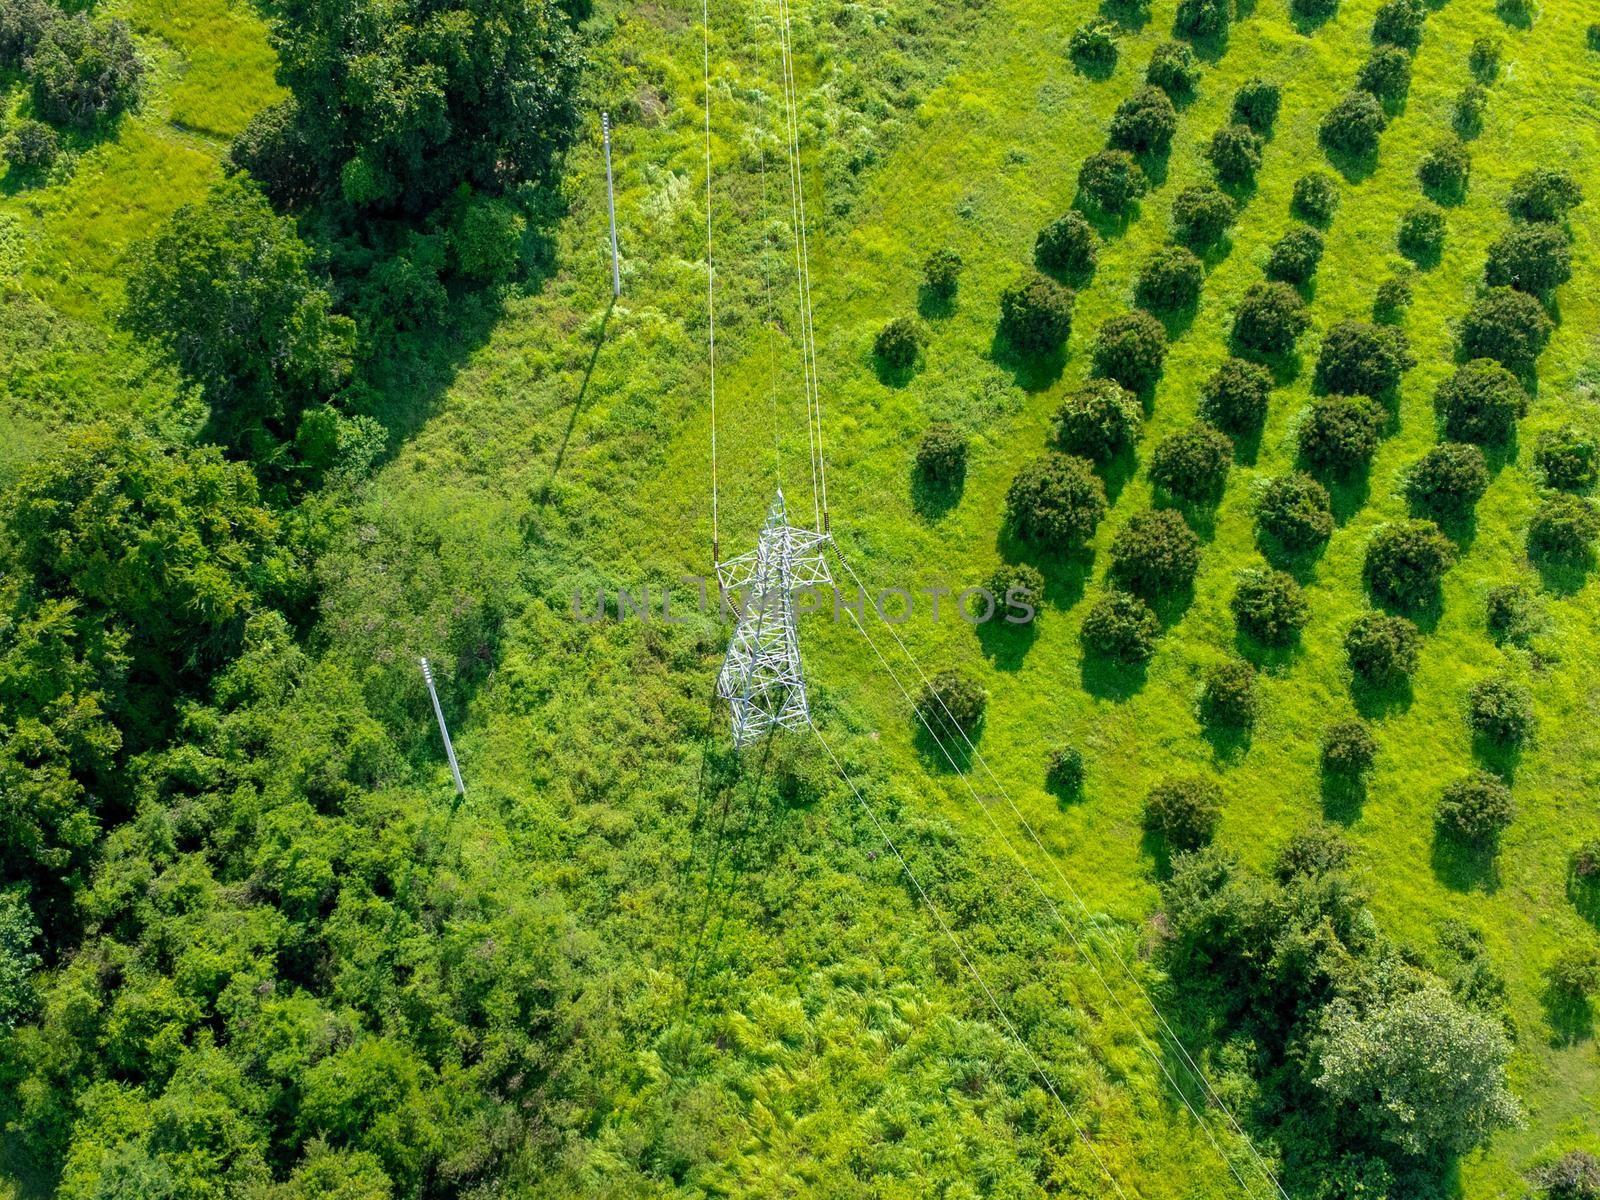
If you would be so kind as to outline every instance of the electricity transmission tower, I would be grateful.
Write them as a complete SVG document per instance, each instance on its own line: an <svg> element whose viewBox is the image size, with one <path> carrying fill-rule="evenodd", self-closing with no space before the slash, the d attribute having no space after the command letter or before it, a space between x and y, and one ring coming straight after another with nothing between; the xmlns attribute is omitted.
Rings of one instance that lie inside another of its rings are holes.
<svg viewBox="0 0 1600 1200"><path fill-rule="evenodd" d="M733 595L738 606L738 621L718 677L717 696L730 701L734 743L742 747L758 740L773 728L796 729L809 726L810 714L797 637L795 592L833 583L824 553L830 535L789 525L781 488L771 505L754 550L716 565L723 596Z"/></svg>

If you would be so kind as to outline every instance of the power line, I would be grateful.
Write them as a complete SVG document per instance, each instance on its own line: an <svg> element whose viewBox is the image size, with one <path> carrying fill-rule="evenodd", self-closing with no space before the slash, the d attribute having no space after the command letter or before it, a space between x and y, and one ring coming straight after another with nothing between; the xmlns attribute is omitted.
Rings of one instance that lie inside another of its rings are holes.
<svg viewBox="0 0 1600 1200"><path fill-rule="evenodd" d="M711 125L711 100L709 46L709 0L703 0L702 7L705 160L707 296L709 359L710 443L712 522L712 560L714 568L720 558L718 491L716 388L715 297L715 271L713 254Z"/></svg>

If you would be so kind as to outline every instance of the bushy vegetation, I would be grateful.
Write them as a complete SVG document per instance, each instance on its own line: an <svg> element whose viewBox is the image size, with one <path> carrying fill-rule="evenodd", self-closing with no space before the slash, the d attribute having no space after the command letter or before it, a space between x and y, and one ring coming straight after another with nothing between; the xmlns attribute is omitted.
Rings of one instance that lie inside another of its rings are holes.
<svg viewBox="0 0 1600 1200"><path fill-rule="evenodd" d="M1317 548L1326 542L1333 532L1334 523L1329 494L1321 483L1305 473L1293 473L1275 477L1267 482L1259 498L1256 517L1258 529L1291 552L1304 552Z"/></svg>
<svg viewBox="0 0 1600 1200"><path fill-rule="evenodd" d="M1436 200L1445 201L1459 200L1466 192L1470 174L1471 160L1469 152L1459 139L1451 138L1436 143L1422 160L1417 169L1418 180L1424 190Z"/></svg>
<svg viewBox="0 0 1600 1200"><path fill-rule="evenodd" d="M1177 127L1177 116L1171 100L1166 92L1155 86L1145 86L1122 102L1114 113L1110 126L1110 143L1112 147L1136 154L1165 154Z"/></svg>
<svg viewBox="0 0 1600 1200"><path fill-rule="evenodd" d="M1326 774L1346 780L1362 779L1371 771L1377 755L1377 744L1368 727L1360 720L1348 719L1331 724L1324 733L1321 745L1321 767Z"/></svg>
<svg viewBox="0 0 1600 1200"><path fill-rule="evenodd" d="M1192 249L1198 250L1213 246L1233 224L1237 216L1237 209L1233 201L1216 187L1202 184L1186 188L1178 193L1173 202L1172 214L1174 238Z"/></svg>
<svg viewBox="0 0 1600 1200"><path fill-rule="evenodd" d="M1035 243L1035 260L1041 268L1074 277L1082 277L1092 274L1098 261L1099 238L1091 224L1079 213L1070 211L1041 230Z"/></svg>
<svg viewBox="0 0 1600 1200"><path fill-rule="evenodd" d="M1302 300L1292 287L1282 283L1257 283L1248 288L1235 313L1233 337L1241 348L1261 356L1272 357L1286 354L1309 326L1310 320Z"/></svg>
<svg viewBox="0 0 1600 1200"><path fill-rule="evenodd" d="M1174 313L1189 309L1198 302L1205 276L1202 262L1192 251L1183 246L1169 245L1158 250L1147 259L1141 270L1137 281L1135 295L1139 304L1155 313Z"/></svg>
<svg viewBox="0 0 1600 1200"><path fill-rule="evenodd" d="M1266 271L1269 279L1295 285L1307 284L1315 275L1324 250L1324 238L1316 230L1307 226L1297 226L1286 233L1273 247L1269 256Z"/></svg>
<svg viewBox="0 0 1600 1200"><path fill-rule="evenodd" d="M1320 227L1330 223L1338 207L1340 197L1337 183L1326 171L1311 171L1299 177L1294 184L1291 202L1293 214Z"/></svg>
<svg viewBox="0 0 1600 1200"><path fill-rule="evenodd" d="M1203 675L1197 712L1202 724L1217 731L1243 731L1252 727L1258 715L1260 705L1254 669L1242 659L1231 659L1207 669Z"/></svg>
<svg viewBox="0 0 1600 1200"><path fill-rule="evenodd" d="M881 329L874 340L873 353L884 366L892 370L903 371L914 365L929 341L929 334L926 326L915 317L903 316L893 319Z"/></svg>
<svg viewBox="0 0 1600 1200"><path fill-rule="evenodd" d="M1571 279L1572 269L1569 241L1564 231L1554 224L1534 222L1514 227L1490 246L1485 275L1490 287L1508 286L1537 296L1544 295Z"/></svg>
<svg viewBox="0 0 1600 1200"><path fill-rule="evenodd" d="M1434 522L1424 519L1408 519L1391 522L1380 527L1368 543L1364 569L1366 581L1374 596L1381 601L1406 610L1424 609L1435 600L1441 578L1455 560L1455 548Z"/></svg>
<svg viewBox="0 0 1600 1200"><path fill-rule="evenodd" d="M1219 179L1232 184L1244 184L1253 180L1262 163L1263 151L1263 138L1250 125L1235 123L1221 128L1214 134L1208 149L1208 156Z"/></svg>
<svg viewBox="0 0 1600 1200"><path fill-rule="evenodd" d="M1057 352L1070 335L1074 305L1074 294L1054 280L1036 271L1024 275L1005 289L1000 296L1000 332L1016 350L1028 355L1042 355Z"/></svg>
<svg viewBox="0 0 1600 1200"><path fill-rule="evenodd" d="M1600 470L1600 445L1590 433L1574 425L1567 424L1541 433L1535 445L1534 460L1549 486L1566 491L1584 491L1592 487Z"/></svg>
<svg viewBox="0 0 1600 1200"><path fill-rule="evenodd" d="M1507 369L1491 359L1481 358L1466 363L1438 386L1434 398L1434 406L1444 435L1451 440L1493 446L1508 442L1515 432L1516 422L1526 411L1527 396L1517 378Z"/></svg>
<svg viewBox="0 0 1600 1200"><path fill-rule="evenodd" d="M1229 357L1206 380L1201 392L1198 408L1200 419L1215 427L1236 436L1251 436L1259 432L1265 420L1272 386L1272 378L1265 368L1242 359Z"/></svg>
<svg viewBox="0 0 1600 1200"><path fill-rule="evenodd" d="M1160 838L1174 850L1194 850L1211 842L1222 813L1222 795L1220 787L1213 781L1200 777L1178 777L1165 780L1147 794L1143 812L1143 824L1146 831Z"/></svg>
<svg viewBox="0 0 1600 1200"><path fill-rule="evenodd" d="M1357 74L1357 88L1372 95L1382 102L1393 104L1403 99L1409 90L1411 82L1411 60L1407 51L1392 45L1379 45L1374 48Z"/></svg>
<svg viewBox="0 0 1600 1200"><path fill-rule="evenodd" d="M1060 554L1082 545L1092 535L1107 507L1104 488L1087 460L1053 452L1039 458L1019 471L1007 491L1006 512L1009 524L1019 538L1043 551Z"/></svg>
<svg viewBox="0 0 1600 1200"><path fill-rule="evenodd" d="M1413 207L1403 215L1400 222L1397 243L1401 252L1418 264L1425 265L1436 263L1442 254L1446 235L1446 224L1443 212L1435 204L1423 203Z"/></svg>
<svg viewBox="0 0 1600 1200"><path fill-rule="evenodd" d="M1416 625L1406 617L1369 610L1353 621L1345 633L1344 644L1347 661L1353 672L1371 684L1383 686L1408 678L1416 670L1421 644L1421 637Z"/></svg>
<svg viewBox="0 0 1600 1200"><path fill-rule="evenodd" d="M1146 601L1154 602L1191 585L1198 569L1200 554L1200 540L1179 514L1170 508L1136 514L1126 522L1113 539L1110 552L1110 577Z"/></svg>
<svg viewBox="0 0 1600 1200"><path fill-rule="evenodd" d="M1202 421L1170 434L1157 444L1150 458L1149 477L1154 485L1176 498L1194 504L1214 503L1220 493L1232 462L1232 446L1226 435Z"/></svg>
<svg viewBox="0 0 1600 1200"><path fill-rule="evenodd" d="M1100 596L1085 614L1080 633L1086 653L1129 666L1146 663L1153 655L1161 632L1159 620L1145 601L1125 591L1111 590Z"/></svg>
<svg viewBox="0 0 1600 1200"><path fill-rule="evenodd" d="M1231 0L1179 0L1174 22L1174 32L1180 36L1198 39L1210 39L1218 37L1227 31L1230 22L1232 5Z"/></svg>
<svg viewBox="0 0 1600 1200"><path fill-rule="evenodd" d="M1368 397L1327 395L1316 398L1301 423L1298 434L1298 447L1301 458L1315 473L1331 479L1345 479L1364 471L1369 464L1379 442L1381 415L1376 405Z"/></svg>
<svg viewBox="0 0 1600 1200"><path fill-rule="evenodd" d="M966 438L950 422L935 422L926 429L917 446L914 462L917 474L924 482L940 487L952 487L960 483L966 472L968 447Z"/></svg>
<svg viewBox="0 0 1600 1200"><path fill-rule="evenodd" d="M1165 92L1175 100L1181 100L1191 95L1198 86L1201 76L1201 69L1190 47L1180 42L1169 42L1160 44L1153 53L1146 72L1146 81Z"/></svg>
<svg viewBox="0 0 1600 1200"><path fill-rule="evenodd" d="M1463 352L1470 357L1491 359L1513 370L1529 370L1543 350L1554 328L1553 323L1537 299L1508 287L1493 287L1472 306L1463 322L1461 338Z"/></svg>
<svg viewBox="0 0 1600 1200"><path fill-rule="evenodd" d="M1582 189L1569 171L1563 168L1540 167L1523 174L1514 182L1508 202L1508 210L1516 218L1527 221L1554 222L1563 220L1571 210L1583 202L1584 196Z"/></svg>
<svg viewBox="0 0 1600 1200"><path fill-rule="evenodd" d="M987 707L988 695L978 682L961 670L951 669L939 673L927 682L917 702L917 714L920 721L940 739L955 743L974 737L980 730Z"/></svg>
<svg viewBox="0 0 1600 1200"><path fill-rule="evenodd" d="M1241 574L1230 606L1239 630L1267 645L1282 646L1292 644L1310 618L1310 610L1299 585L1290 574L1275 570L1253 569Z"/></svg>
<svg viewBox="0 0 1600 1200"><path fill-rule="evenodd" d="M1366 158L1376 153L1379 138L1388 123L1380 101L1368 91L1357 90L1349 93L1326 114L1319 126L1319 139L1326 150L1357 158Z"/></svg>
<svg viewBox="0 0 1600 1200"><path fill-rule="evenodd" d="M1319 353L1316 371L1316 385L1326 390L1347 395L1380 398L1394 390L1405 372L1415 365L1405 333L1397 329L1347 320L1336 325L1325 335Z"/></svg>
<svg viewBox="0 0 1600 1200"><path fill-rule="evenodd" d="M1097 17L1080 24L1073 32L1068 43L1068 51L1071 58L1082 70L1098 74L1108 74L1115 66L1118 56L1116 24L1106 19Z"/></svg>
<svg viewBox="0 0 1600 1200"><path fill-rule="evenodd" d="M1082 754L1073 747L1063 747L1052 752L1047 762L1045 776L1045 788L1058 798L1067 800L1077 799L1082 794L1084 779L1084 764Z"/></svg>
<svg viewBox="0 0 1600 1200"><path fill-rule="evenodd" d="M939 299L948 300L956 294L964 262L958 252L948 248L942 248L932 252L925 261L923 269L924 282L930 294Z"/></svg>
<svg viewBox="0 0 1600 1200"><path fill-rule="evenodd" d="M1528 528L1527 543L1529 553L1535 559L1561 564L1581 564L1591 553L1594 542L1600 535L1600 510L1587 497L1559 494L1545 499L1534 513Z"/></svg>
<svg viewBox="0 0 1600 1200"><path fill-rule="evenodd" d="M1476 772L1447 786L1440 799L1436 817L1439 830L1446 835L1480 847L1491 847L1514 819L1515 809L1510 790L1499 778L1486 772Z"/></svg>
<svg viewBox="0 0 1600 1200"><path fill-rule="evenodd" d="M1090 207L1109 215L1124 215L1133 203L1148 191L1148 182L1138 163L1126 150L1105 149L1087 157L1081 165L1077 180L1079 194Z"/></svg>
<svg viewBox="0 0 1600 1200"><path fill-rule="evenodd" d="M1092 351L1093 368L1098 376L1114 381L1131 392L1142 393L1152 387L1160 375L1167 351L1166 332L1158 320L1143 311L1133 311L1108 319L1097 332Z"/></svg>
<svg viewBox="0 0 1600 1200"><path fill-rule="evenodd" d="M1258 77L1247 80L1235 93L1231 109L1232 123L1244 125L1264 136L1269 135L1276 123L1281 105L1281 88L1276 84Z"/></svg>
<svg viewBox="0 0 1600 1200"><path fill-rule="evenodd" d="M1491 677L1479 681L1470 689L1467 708L1468 724L1475 734L1500 745L1513 746L1524 742L1533 732L1535 725L1532 698L1527 689L1503 677Z"/></svg>
<svg viewBox="0 0 1600 1200"><path fill-rule="evenodd" d="M1428 12L1422 0L1386 0L1375 16L1372 28L1372 39L1375 44L1396 46L1408 51L1414 51L1421 45L1423 26Z"/></svg>
<svg viewBox="0 0 1600 1200"><path fill-rule="evenodd" d="M1138 436L1142 418L1137 401L1124 387L1110 379L1092 380L1066 397L1056 412L1054 431L1056 445L1065 453L1104 463L1130 448Z"/></svg>
<svg viewBox="0 0 1600 1200"><path fill-rule="evenodd" d="M1458 519L1470 513L1487 490L1490 480L1488 468L1483 453L1474 445L1459 443L1442 443L1430 450L1410 468L1405 478L1404 488L1406 496L1415 507L1437 517Z"/></svg>

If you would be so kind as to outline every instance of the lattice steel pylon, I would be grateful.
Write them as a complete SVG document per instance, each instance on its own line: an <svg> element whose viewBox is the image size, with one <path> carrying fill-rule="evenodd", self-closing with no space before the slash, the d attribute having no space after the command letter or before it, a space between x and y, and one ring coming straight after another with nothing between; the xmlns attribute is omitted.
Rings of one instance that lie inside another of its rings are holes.
<svg viewBox="0 0 1600 1200"><path fill-rule="evenodd" d="M775 728L794 729L809 726L810 713L797 633L795 593L833 584L824 550L831 540L828 534L789 525L783 495L779 488L760 533L755 550L716 565L723 596L732 596L737 607L737 624L718 676L717 695L730 703L734 744L740 747L751 744Z"/></svg>

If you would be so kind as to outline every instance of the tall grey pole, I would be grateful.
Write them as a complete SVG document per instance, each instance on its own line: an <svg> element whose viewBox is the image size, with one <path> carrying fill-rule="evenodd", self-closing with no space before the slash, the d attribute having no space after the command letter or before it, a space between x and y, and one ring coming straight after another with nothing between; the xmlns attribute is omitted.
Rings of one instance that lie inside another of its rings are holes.
<svg viewBox="0 0 1600 1200"><path fill-rule="evenodd" d="M602 112L602 125L608 196L608 207L612 261L613 299L620 298L620 273L616 221L609 121L609 113Z"/></svg>
<svg viewBox="0 0 1600 1200"><path fill-rule="evenodd" d="M419 660L443 741L458 796L465 795L464 785L435 686L428 660L424 657Z"/></svg>

